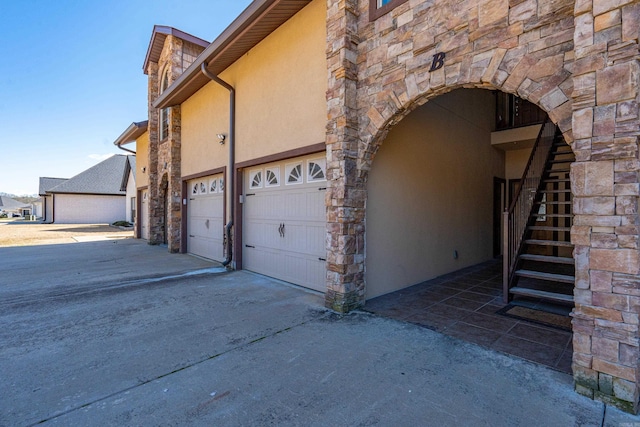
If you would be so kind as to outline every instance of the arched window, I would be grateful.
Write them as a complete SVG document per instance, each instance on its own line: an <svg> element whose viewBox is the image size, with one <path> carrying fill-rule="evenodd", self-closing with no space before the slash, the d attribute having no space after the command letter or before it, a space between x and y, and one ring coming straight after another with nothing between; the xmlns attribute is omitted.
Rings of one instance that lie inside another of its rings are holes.
<svg viewBox="0 0 640 427"><path fill-rule="evenodd" d="M164 141L168 137L169 123L169 107L160 110L159 131L159 137L160 141ZM169 77L168 72L169 68L168 66L163 70L160 86L160 95L169 85Z"/></svg>

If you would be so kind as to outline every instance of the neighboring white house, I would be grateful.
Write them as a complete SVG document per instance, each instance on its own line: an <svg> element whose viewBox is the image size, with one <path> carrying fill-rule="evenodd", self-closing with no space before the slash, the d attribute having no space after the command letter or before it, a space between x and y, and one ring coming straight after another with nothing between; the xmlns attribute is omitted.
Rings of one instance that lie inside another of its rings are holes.
<svg viewBox="0 0 640 427"><path fill-rule="evenodd" d="M40 218L43 216L43 200L44 199L40 198L32 204L33 208L33 212L32 213L35 217Z"/></svg>
<svg viewBox="0 0 640 427"><path fill-rule="evenodd" d="M45 191L46 199L45 222L64 223L111 223L127 219L127 213L126 187L122 189L123 179L126 169L131 167L128 158L134 156L115 155L63 182Z"/></svg>
<svg viewBox="0 0 640 427"><path fill-rule="evenodd" d="M32 205L21 202L6 196L0 196L0 212L6 213L10 216L16 214L22 216L31 215L32 211Z"/></svg>
<svg viewBox="0 0 640 427"><path fill-rule="evenodd" d="M62 178L40 177L39 180L39 194L41 198L42 207L40 215L38 215L42 217L43 222L49 223L53 222L53 195L47 192L47 191L68 180L67 178Z"/></svg>

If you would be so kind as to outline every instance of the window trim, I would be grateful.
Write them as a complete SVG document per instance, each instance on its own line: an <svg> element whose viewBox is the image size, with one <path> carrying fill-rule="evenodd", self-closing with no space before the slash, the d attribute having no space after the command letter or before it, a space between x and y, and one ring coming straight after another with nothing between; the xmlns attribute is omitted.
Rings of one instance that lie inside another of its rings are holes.
<svg viewBox="0 0 640 427"><path fill-rule="evenodd" d="M369 0L369 21L372 22L376 20L382 16L386 14L398 6L406 2L408 0L392 0L388 3L382 6L378 7L378 0Z"/></svg>

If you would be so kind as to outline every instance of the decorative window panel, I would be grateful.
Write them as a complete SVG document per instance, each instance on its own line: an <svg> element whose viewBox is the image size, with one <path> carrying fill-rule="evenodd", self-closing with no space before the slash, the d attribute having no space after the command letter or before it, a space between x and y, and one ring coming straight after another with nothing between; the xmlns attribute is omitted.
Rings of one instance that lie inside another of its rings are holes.
<svg viewBox="0 0 640 427"><path fill-rule="evenodd" d="M285 184L288 185L299 184L303 183L303 167L302 162L297 162L299 163L294 163L285 165Z"/></svg>
<svg viewBox="0 0 640 427"><path fill-rule="evenodd" d="M307 160L307 182L326 181L326 159L320 158L319 159Z"/></svg>
<svg viewBox="0 0 640 427"><path fill-rule="evenodd" d="M255 171L251 171L249 176L250 186L251 189L255 189L262 188L263 186L263 175L262 170L253 170Z"/></svg>
<svg viewBox="0 0 640 427"><path fill-rule="evenodd" d="M265 183L265 187L276 187L280 185L280 169L281 168L277 167L266 168L265 175L266 180Z"/></svg>

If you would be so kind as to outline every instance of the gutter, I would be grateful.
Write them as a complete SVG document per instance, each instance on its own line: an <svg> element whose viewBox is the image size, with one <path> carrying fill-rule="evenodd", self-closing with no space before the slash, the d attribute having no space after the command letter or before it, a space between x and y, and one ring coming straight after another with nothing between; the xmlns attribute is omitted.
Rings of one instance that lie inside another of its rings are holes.
<svg viewBox="0 0 640 427"><path fill-rule="evenodd" d="M130 150L121 146L122 145L117 145L118 148L122 150L133 154L134 155L136 155L136 152L132 150Z"/></svg>
<svg viewBox="0 0 640 427"><path fill-rule="evenodd" d="M227 254L226 258L221 265L226 267L232 262L233 256L233 245L231 233L234 224L235 206L235 198L234 194L235 188L235 122L236 115L235 100L235 89L217 76L207 71L207 62L202 62L201 67L202 73L208 78L228 90L230 95L230 110L229 115L230 119L229 126L229 136L228 140L229 148L229 166L230 172L227 180L226 189L230 195L230 199L229 220L225 227L225 235Z"/></svg>
<svg viewBox="0 0 640 427"><path fill-rule="evenodd" d="M147 131L148 125L148 121L143 121L141 122L134 122L114 141L114 145L115 145L120 149L127 152L131 153L135 155L136 153L135 151L122 147L122 145L134 142Z"/></svg>

